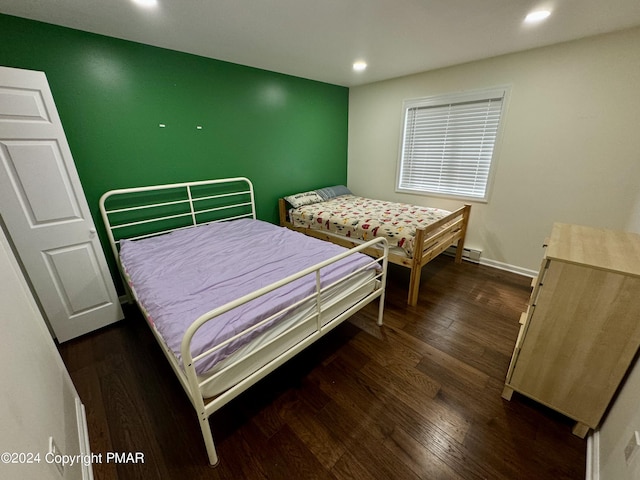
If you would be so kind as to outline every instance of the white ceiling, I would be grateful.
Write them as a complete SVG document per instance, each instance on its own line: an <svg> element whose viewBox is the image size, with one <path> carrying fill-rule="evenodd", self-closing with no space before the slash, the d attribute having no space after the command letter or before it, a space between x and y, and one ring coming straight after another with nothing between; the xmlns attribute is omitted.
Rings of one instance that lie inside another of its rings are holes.
<svg viewBox="0 0 640 480"><path fill-rule="evenodd" d="M129 0L0 0L0 12L179 51L345 86L353 86L556 43L640 25L640 0L248 0L160 0L157 9L146 9L136 6ZM554 11L544 23L532 26L522 22L528 11L544 7ZM353 61L363 59L370 65L365 72L352 72Z"/></svg>

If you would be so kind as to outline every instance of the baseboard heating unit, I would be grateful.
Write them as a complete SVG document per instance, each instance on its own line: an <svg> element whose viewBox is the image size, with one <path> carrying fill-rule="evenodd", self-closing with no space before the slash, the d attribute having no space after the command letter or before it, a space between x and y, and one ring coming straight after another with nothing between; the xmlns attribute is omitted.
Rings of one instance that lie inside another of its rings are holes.
<svg viewBox="0 0 640 480"><path fill-rule="evenodd" d="M465 247L463 250L462 259L475 263L480 263L480 259L482 251ZM448 255L455 256L457 250L456 246L451 245L444 253Z"/></svg>

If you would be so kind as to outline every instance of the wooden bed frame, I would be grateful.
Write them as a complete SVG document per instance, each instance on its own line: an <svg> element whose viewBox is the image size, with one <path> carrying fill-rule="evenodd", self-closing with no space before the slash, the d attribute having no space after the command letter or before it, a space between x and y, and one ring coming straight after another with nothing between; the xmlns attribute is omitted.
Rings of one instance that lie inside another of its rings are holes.
<svg viewBox="0 0 640 480"><path fill-rule="evenodd" d="M411 306L417 305L422 267L452 245L456 245L455 263L461 263L466 233L471 209L471 205L466 204L447 216L423 228L417 229L415 240L416 249L413 257L390 252L388 261L411 269L407 303ZM360 243L326 231L294 226L290 220L286 200L279 197L278 204L280 225L305 234L350 248ZM364 250L367 254L377 258L381 253L373 248ZM418 249L417 245L423 245L422 249ZM422 254L416 254L419 250Z"/></svg>
<svg viewBox="0 0 640 480"><path fill-rule="evenodd" d="M217 465L218 458L208 418L224 405L375 299L379 298L378 325L382 325L386 279L388 245L384 239L377 239L347 251L210 311L195 319L185 333L181 345L182 362L178 360L148 317L145 311L141 309L154 335L191 402L198 416L210 464ZM115 190L105 193L100 200L100 209L114 256L124 278L119 252L120 239L138 239L202 224L246 217L256 219L253 186L247 178L236 178ZM316 287L312 294L292 306L286 307L254 326L196 356L192 356L191 343L194 335L204 324L237 307L307 275L314 275ZM287 313L303 302L314 307L291 326L270 341L270 345L280 342L276 352L263 347L236 360L212 374L197 374L195 363L213 353L241 335ZM320 285L320 269L357 252L362 252L376 245L384 252L380 258L371 262L379 265L364 285L371 285L371 291L362 292L363 287L351 288L345 299L327 300L322 295L327 289L343 285L344 278L324 287ZM233 373L231 387L225 387L229 383L226 377L222 392L213 397L205 397L204 390L238 364L242 369L241 375ZM232 191L228 189L219 194L202 196L196 192L200 186L215 185L238 185L239 189ZM167 221L175 225L169 227L153 228L154 232L130 236L118 233L134 227L149 228L157 222L164 225ZM301 340L295 329L305 322L312 333ZM131 194L138 196L133 206L124 206L127 202L118 200ZM136 215L136 221L117 220L118 215ZM142 202L139 195L151 194L153 202ZM125 283L130 294L138 301L135 291ZM257 361L261 367L246 367L252 361ZM174 209L171 213L161 212L166 208ZM176 208L185 210L176 214ZM214 221L206 218L215 215ZM213 201L215 206L206 204ZM238 214L239 208L245 212Z"/></svg>

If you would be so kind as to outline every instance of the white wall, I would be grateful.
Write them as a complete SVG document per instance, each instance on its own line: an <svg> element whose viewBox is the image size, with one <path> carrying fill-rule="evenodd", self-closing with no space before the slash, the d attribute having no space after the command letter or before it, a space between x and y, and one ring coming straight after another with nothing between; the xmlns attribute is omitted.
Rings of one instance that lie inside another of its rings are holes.
<svg viewBox="0 0 640 480"><path fill-rule="evenodd" d="M640 28L610 34L357 87L350 89L348 185L354 193L372 197L452 209L463 202L395 193L396 168L400 142L403 99L507 85L512 87L505 118L504 132L498 153L496 174L488 204L473 203L467 246L481 249L485 259L521 268L525 271L539 269L542 252L540 247L555 221L626 230L640 230L640 43Z"/></svg>
<svg viewBox="0 0 640 480"><path fill-rule="evenodd" d="M76 406L77 394L69 376L25 281L3 231L0 227L0 406L0 452L40 453L40 463L15 464L0 462L0 479L26 479L53 480L82 478L82 469L78 466L64 468L64 477L60 475L55 465L46 461L49 436L53 436L61 452L68 455L80 454L80 444Z"/></svg>

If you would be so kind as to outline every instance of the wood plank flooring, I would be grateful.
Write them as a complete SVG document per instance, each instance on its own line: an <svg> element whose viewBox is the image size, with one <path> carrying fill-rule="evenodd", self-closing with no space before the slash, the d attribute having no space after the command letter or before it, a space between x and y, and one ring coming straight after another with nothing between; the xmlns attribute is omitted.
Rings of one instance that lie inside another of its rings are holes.
<svg viewBox="0 0 640 480"><path fill-rule="evenodd" d="M405 306L408 271L391 265L384 327L375 326L377 304L371 305L213 415L210 419L221 463L210 468L194 411L143 319L134 307L127 307L125 321L60 346L61 353L86 408L92 453L143 452L144 464L94 464L95 479L156 479L311 479L556 480L585 478L586 441L571 435L572 421L516 394L510 403L500 397L519 322L530 291L528 278L469 263L456 265L451 258L442 256L424 267L419 301L416 307Z"/></svg>

